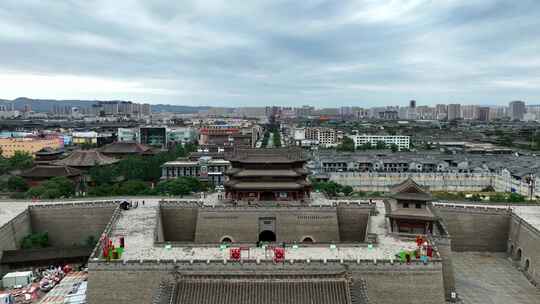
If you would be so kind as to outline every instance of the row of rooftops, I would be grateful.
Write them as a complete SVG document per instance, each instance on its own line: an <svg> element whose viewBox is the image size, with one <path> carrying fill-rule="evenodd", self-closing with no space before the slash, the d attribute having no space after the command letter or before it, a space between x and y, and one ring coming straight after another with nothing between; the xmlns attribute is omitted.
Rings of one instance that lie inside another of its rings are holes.
<svg viewBox="0 0 540 304"><path fill-rule="evenodd" d="M302 150L298 148L275 148L271 149L236 149L233 153L230 159L231 162L252 163L283 163L302 162L306 162L308 159Z"/></svg>
<svg viewBox="0 0 540 304"><path fill-rule="evenodd" d="M346 153L327 153L321 152L317 161L320 165L336 163L349 164L393 164L404 166L412 164L430 165L435 166L441 165L441 168L449 171L458 170L474 172L499 172L505 168L513 175L521 177L530 174L535 174L540 176L540 157L532 155L519 155L514 154L506 155L485 155L463 154L449 154L438 152L422 152L378 153L368 152Z"/></svg>

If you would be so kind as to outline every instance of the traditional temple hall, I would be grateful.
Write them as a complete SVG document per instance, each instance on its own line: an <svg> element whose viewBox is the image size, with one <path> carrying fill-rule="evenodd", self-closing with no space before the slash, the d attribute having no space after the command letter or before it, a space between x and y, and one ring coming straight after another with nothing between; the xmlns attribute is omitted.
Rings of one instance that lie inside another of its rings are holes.
<svg viewBox="0 0 540 304"><path fill-rule="evenodd" d="M230 160L232 168L226 172L228 179L225 183L226 198L231 200L258 201L302 201L310 198L311 185L307 178L308 172L304 167L307 160L302 151L298 149L237 149Z"/></svg>

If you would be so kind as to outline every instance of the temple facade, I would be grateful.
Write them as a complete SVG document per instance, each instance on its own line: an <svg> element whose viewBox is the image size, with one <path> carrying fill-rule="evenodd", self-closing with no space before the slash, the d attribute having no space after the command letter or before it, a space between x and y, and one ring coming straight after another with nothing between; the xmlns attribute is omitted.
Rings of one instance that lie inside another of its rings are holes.
<svg viewBox="0 0 540 304"><path fill-rule="evenodd" d="M307 160L302 151L298 149L238 149L230 159L231 167L226 173L228 180L224 184L227 199L236 200L261 201L302 201L308 199L312 188L310 183L307 179L308 172L304 167Z"/></svg>

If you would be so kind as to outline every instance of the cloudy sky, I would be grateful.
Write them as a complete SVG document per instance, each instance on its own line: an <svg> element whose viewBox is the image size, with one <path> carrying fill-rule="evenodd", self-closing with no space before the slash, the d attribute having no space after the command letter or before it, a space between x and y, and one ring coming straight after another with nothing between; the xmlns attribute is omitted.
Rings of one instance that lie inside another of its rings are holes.
<svg viewBox="0 0 540 304"><path fill-rule="evenodd" d="M506 104L509 100L519 99L540 104L540 1L536 0L333 0L329 1L235 0L79 0L1 0L0 5L0 98L30 97L34 98L121 99L145 102L193 105L231 106L297 105L312 104L320 107L345 105L366 106L406 104L409 99L416 99L419 105L454 102L484 104Z"/></svg>

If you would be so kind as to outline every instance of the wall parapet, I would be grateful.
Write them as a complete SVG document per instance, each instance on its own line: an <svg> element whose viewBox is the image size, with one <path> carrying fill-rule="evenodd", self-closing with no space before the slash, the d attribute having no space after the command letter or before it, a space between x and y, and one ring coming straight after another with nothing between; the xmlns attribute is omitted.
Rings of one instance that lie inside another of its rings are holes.
<svg viewBox="0 0 540 304"><path fill-rule="evenodd" d="M0 226L0 230L4 229L6 227L12 223L20 219L25 216L29 216L29 210L30 209L26 208L18 214L2 225Z"/></svg>
<svg viewBox="0 0 540 304"><path fill-rule="evenodd" d="M29 204L28 209L32 210L33 209L39 209L44 208L48 209L61 208L73 208L96 207L105 207L118 206L118 203L114 201L99 201L97 202L83 202L79 203L75 202L71 202L51 204L36 204L30 205Z"/></svg>
<svg viewBox="0 0 540 304"><path fill-rule="evenodd" d="M521 225L527 228L540 237L540 229L532 225L520 216L518 215L520 214L512 213L512 219L516 219Z"/></svg>
<svg viewBox="0 0 540 304"><path fill-rule="evenodd" d="M258 206L256 205L248 206L210 205L199 204L199 203L175 201L168 201L166 202L160 202L160 208L166 209L171 208L198 208L202 210L230 211L234 212L243 211L274 211L279 210L304 211L335 210L336 207L343 208L354 208L371 209L376 207L376 203L356 202L337 202L330 205L320 205L298 206L290 206L286 205L278 206Z"/></svg>
<svg viewBox="0 0 540 304"><path fill-rule="evenodd" d="M431 207L456 211L463 211L470 212L468 211L477 212L482 212L487 213L491 212L503 214L503 213L510 214L513 212L510 206L503 207L493 206L470 205L464 204L460 204L438 203L434 202Z"/></svg>
<svg viewBox="0 0 540 304"><path fill-rule="evenodd" d="M286 269L286 267L297 268L306 266L333 267L341 266L356 267L370 267L374 270L422 270L431 268L435 268L442 264L442 259L438 258L434 258L426 263L416 260L409 263L393 260L385 259L383 260L371 259L287 259L282 262L275 262L272 260L248 260L236 261L225 259L193 259L189 260L183 259L168 259L164 260L156 259L130 260L113 260L109 261L99 260L89 260L89 266L90 270L161 270L173 269L174 267L197 268L202 267L210 271L214 268L232 267L263 268L277 267L281 269Z"/></svg>
<svg viewBox="0 0 540 304"><path fill-rule="evenodd" d="M106 237L111 238L112 234L113 227L115 226L121 214L121 210L119 205L115 203L116 207L102 234L101 235L100 239L96 245L93 249L90 255L90 258L97 258L99 257L102 250L103 249L101 245L101 238Z"/></svg>

